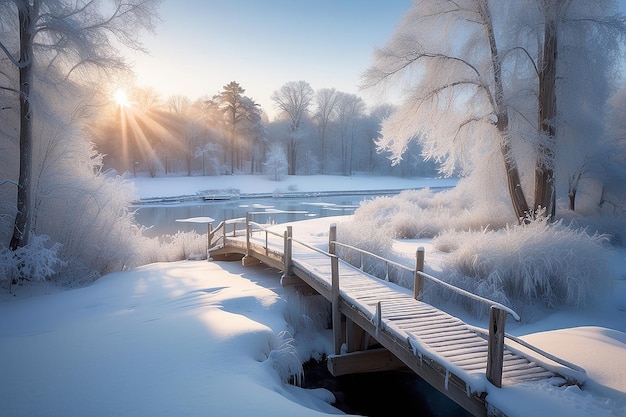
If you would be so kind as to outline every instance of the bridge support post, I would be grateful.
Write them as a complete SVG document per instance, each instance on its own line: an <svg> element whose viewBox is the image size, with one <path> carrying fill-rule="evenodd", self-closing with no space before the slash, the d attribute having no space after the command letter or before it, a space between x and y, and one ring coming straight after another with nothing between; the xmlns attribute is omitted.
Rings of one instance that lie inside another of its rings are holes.
<svg viewBox="0 0 626 417"><path fill-rule="evenodd" d="M503 359L504 353L504 347L505 325L507 316L507 312L493 306L490 308L489 321L488 353L486 375L488 381L498 388L502 388Z"/></svg>
<svg viewBox="0 0 626 417"><path fill-rule="evenodd" d="M418 300L422 299L424 283L424 279L420 273L424 271L424 247L418 247L416 254L416 266L414 276L414 299Z"/></svg>
<svg viewBox="0 0 626 417"><path fill-rule="evenodd" d="M341 352L341 346L343 341L342 334L342 330L341 313L339 309L339 303L340 299L339 290L339 278L338 257L332 254L331 259L331 276L332 320L333 339L334 349L334 354L338 356Z"/></svg>

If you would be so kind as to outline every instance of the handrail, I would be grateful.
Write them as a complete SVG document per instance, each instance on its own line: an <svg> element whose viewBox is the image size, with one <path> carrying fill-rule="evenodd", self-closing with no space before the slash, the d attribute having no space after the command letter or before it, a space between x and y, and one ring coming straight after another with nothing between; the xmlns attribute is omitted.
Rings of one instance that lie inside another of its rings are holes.
<svg viewBox="0 0 626 417"><path fill-rule="evenodd" d="M310 245L306 243L296 239L292 237L288 237L289 240L316 252L327 256L330 258L334 256L334 255L330 253ZM283 235L274 231L269 229L267 226L254 222L250 221L249 224L257 227L261 230L266 232L266 233L274 235L281 238L283 237Z"/></svg>
<svg viewBox="0 0 626 417"><path fill-rule="evenodd" d="M255 226L259 229L251 230L250 231L250 232L257 231L264 231L268 234L274 235L278 237L283 237L282 235L269 229L269 228L259 223L250 221L248 225Z"/></svg>
<svg viewBox="0 0 626 417"><path fill-rule="evenodd" d="M343 243L336 241L332 241L335 245L348 248L375 258L409 272L417 273L421 276L435 283L450 289L459 294L483 303L489 305L487 306L497 308L511 315L516 321L520 321L520 316L512 309L502 304L484 297L479 296L463 289L455 286L432 276L422 271L418 271L401 264L385 258L365 250Z"/></svg>
<svg viewBox="0 0 626 417"><path fill-rule="evenodd" d="M336 257L337 256L321 249L315 247L293 238L291 236L290 240L318 253L322 254L330 258Z"/></svg>
<svg viewBox="0 0 626 417"><path fill-rule="evenodd" d="M365 254L392 265L400 269L403 269L409 272L414 272L414 269L410 268L406 266L396 262L370 252L351 245L336 241L331 241L336 245L341 247L345 247L352 250Z"/></svg>
<svg viewBox="0 0 626 417"><path fill-rule="evenodd" d="M504 311L512 316L518 323L521 319L519 315L512 309L502 304L484 297L474 294L468 291L445 282L428 274L418 270L419 275L432 281L456 292L467 297L483 303L489 305L489 307L494 307L500 310Z"/></svg>

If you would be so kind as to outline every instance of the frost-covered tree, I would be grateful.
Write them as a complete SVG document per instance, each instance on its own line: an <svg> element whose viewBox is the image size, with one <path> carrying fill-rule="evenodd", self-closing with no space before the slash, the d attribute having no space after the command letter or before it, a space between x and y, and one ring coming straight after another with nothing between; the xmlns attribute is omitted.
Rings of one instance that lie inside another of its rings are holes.
<svg viewBox="0 0 626 417"><path fill-rule="evenodd" d="M529 211L513 147L508 104L506 100L502 66L506 54L499 49L490 2L486 0L436 1L422 1L416 0L386 47L375 51L373 66L365 73L366 87L385 82L401 82L407 76L416 75L416 81L411 80L410 92L398 110L383 123L378 147L392 152L393 162L399 162L408 142L418 137L424 141L426 157L440 161L444 174L452 174L460 166L462 172L471 172L476 164L484 163L486 154L501 153L500 162L507 181L510 198L517 218L524 218Z"/></svg>
<svg viewBox="0 0 626 417"><path fill-rule="evenodd" d="M273 180L277 181L281 180L287 173L288 163L284 148L280 144L274 143L270 147L266 155L266 159L264 163L265 172L273 176Z"/></svg>
<svg viewBox="0 0 626 417"><path fill-rule="evenodd" d="M606 130L606 123L607 114L610 110L609 101L615 90L624 53L619 45L623 43L626 32L624 17L618 10L616 2L606 0L595 2L571 1L559 25L559 49L557 73L557 107L555 157L555 182L563 197L567 195L571 203L570 209L585 205L575 203L579 182L595 181L602 188L615 179L613 175L605 175L613 168L612 133Z"/></svg>
<svg viewBox="0 0 626 417"><path fill-rule="evenodd" d="M288 119L290 123L290 135L287 148L287 156L289 164L288 174L291 175L296 175L297 153L300 131L303 120L308 113L314 96L314 92L310 85L305 81L290 81L285 84L278 90L273 93L271 98L275 103L276 108L280 110Z"/></svg>
<svg viewBox="0 0 626 417"><path fill-rule="evenodd" d="M587 114L598 120L603 116L598 92L606 92L618 40L624 33L623 18L616 12L615 1L587 2L580 0L529 0L524 2L481 0L416 0L386 47L375 52L373 65L366 73L365 86L401 84L410 90L403 103L384 123L378 143L380 149L390 151L395 162L399 162L410 140L418 139L424 144L424 156L437 160L444 174L459 172L493 182L503 177L515 216L520 220L536 214L535 209L554 207L555 174L562 173L561 164L572 159L577 153L573 144L581 143L572 124ZM583 60L596 62L595 74L582 75ZM535 200L528 203L527 196L533 196ZM587 92L595 98L587 101ZM603 61L600 56L610 57Z"/></svg>
<svg viewBox="0 0 626 417"><path fill-rule="evenodd" d="M2 88L15 93L19 109L19 158L20 162L17 192L17 211L10 248L14 250L27 244L32 228L33 206L32 198L33 190L33 124L37 114L36 100L40 82L46 82L46 76L64 74L70 79L84 70L96 68L119 68L124 65L115 45L120 44L133 48L142 49L138 38L142 28L152 28L156 18L155 10L156 2L151 0L79 1L55 0L15 0L0 2L0 29L3 34L0 49L18 74L17 83L4 84ZM4 77L3 82L12 81L12 77Z"/></svg>

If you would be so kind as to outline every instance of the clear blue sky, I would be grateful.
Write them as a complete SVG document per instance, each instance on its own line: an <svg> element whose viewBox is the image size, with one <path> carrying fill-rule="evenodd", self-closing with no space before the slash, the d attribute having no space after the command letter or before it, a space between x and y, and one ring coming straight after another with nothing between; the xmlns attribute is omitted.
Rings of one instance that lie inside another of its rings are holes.
<svg viewBox="0 0 626 417"><path fill-rule="evenodd" d="M212 96L230 81L237 81L256 102L271 116L275 113L270 95L287 81L305 80L315 89L331 87L368 98L367 94L358 90L362 72L369 66L374 48L384 46L402 17L412 4L409 0L163 0L159 11L163 20L155 34L144 36L144 44L150 51L150 56L132 56L139 86L154 87L165 98L170 95L181 94L193 99L206 95Z"/></svg>

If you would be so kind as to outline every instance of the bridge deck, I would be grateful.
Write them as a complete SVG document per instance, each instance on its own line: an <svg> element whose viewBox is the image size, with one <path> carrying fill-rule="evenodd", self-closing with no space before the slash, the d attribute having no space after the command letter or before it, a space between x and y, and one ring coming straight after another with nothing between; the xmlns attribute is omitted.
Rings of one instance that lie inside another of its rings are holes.
<svg viewBox="0 0 626 417"><path fill-rule="evenodd" d="M418 353L427 354L435 358L449 370L462 371L467 378L465 382L479 386L484 384L485 372L487 364L487 341L485 337L459 319L428 304L414 299L412 292L395 284L376 278L344 262L339 263L339 274L341 278L340 293L342 299L360 312L373 323L377 321L377 306L380 301L381 323L385 330L399 340L404 341ZM535 359L531 360L510 349L505 349L503 377L503 385L553 378L555 373L538 364ZM303 259L294 255L293 262L296 270L305 271L307 276L313 277L325 285L328 290L326 298L330 299L331 276L330 263L322 255L310 254Z"/></svg>
<svg viewBox="0 0 626 417"><path fill-rule="evenodd" d="M486 416L488 408L485 401L489 384L485 376L488 359L488 343L486 335L458 318L414 298L412 292L395 284L372 276L345 262L339 261L339 309L346 319L360 327L403 363L435 387L476 416ZM527 382L543 380L559 377L563 383L582 384L576 372L531 353L520 347L505 346L502 379L502 387ZM290 272L327 299L332 301L332 268L327 255L308 250L293 247ZM210 252L214 255L236 253L245 254L279 270L285 271L284 255L280 242L269 243L267 238L251 237L249 247L244 236L228 238L223 246ZM351 372L341 362L342 358L369 352L351 352L349 348L343 355L335 355L329 358L329 369L336 375ZM375 360L381 361L380 356L372 356Z"/></svg>

